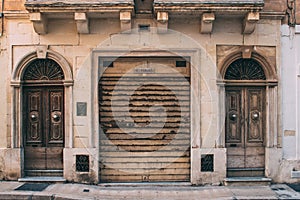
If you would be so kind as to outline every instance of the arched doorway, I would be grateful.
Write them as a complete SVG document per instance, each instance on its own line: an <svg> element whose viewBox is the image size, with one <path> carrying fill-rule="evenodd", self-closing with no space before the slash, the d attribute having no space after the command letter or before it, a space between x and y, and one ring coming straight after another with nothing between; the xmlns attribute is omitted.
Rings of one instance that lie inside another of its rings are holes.
<svg viewBox="0 0 300 200"><path fill-rule="evenodd" d="M65 76L63 71L57 62L48 58L43 59L35 59L28 63L24 70L21 80L22 80L22 135L24 151L24 170L25 176L63 176L63 153L65 132L64 123L64 80Z"/></svg>
<svg viewBox="0 0 300 200"><path fill-rule="evenodd" d="M247 59L239 58L231 63L227 68L224 75L224 80L226 81L225 90L225 110L226 114L225 125L225 145L227 149L227 177L245 176L250 177L255 176L259 176L261 177L265 175L265 157L266 135L266 87L267 89L266 82L267 78L264 69L259 62L254 59Z"/></svg>

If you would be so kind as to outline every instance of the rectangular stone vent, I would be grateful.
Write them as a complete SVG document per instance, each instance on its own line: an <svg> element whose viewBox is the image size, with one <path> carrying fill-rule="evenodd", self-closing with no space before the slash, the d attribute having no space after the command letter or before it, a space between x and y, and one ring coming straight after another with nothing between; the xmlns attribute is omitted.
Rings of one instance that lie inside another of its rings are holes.
<svg viewBox="0 0 300 200"><path fill-rule="evenodd" d="M76 171L79 172L89 172L89 155L76 155Z"/></svg>
<svg viewBox="0 0 300 200"><path fill-rule="evenodd" d="M213 172L214 170L214 155L212 154L205 154L201 155L201 171L204 172Z"/></svg>

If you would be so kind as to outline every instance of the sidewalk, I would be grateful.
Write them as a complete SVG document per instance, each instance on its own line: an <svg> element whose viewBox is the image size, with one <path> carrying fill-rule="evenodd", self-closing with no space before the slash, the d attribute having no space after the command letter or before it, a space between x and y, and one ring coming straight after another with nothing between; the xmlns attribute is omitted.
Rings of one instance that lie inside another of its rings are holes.
<svg viewBox="0 0 300 200"><path fill-rule="evenodd" d="M233 187L217 186L185 186L159 185L161 186L153 185L131 185L125 186L115 185L95 185L73 184L69 183L44 185L42 184L34 185L42 187L45 186L45 188L37 188L33 187L31 191L18 190L14 190L25 183L17 182L10 182L4 181L0 183L0 199L40 199L44 200L49 199L59 200L64 199L113 199L138 199L153 200L157 199L170 200L177 200L186 199L190 200L197 199L300 199L300 194L296 192L286 185L284 184L278 184L270 186L237 186ZM40 189L43 191L32 191L35 189Z"/></svg>

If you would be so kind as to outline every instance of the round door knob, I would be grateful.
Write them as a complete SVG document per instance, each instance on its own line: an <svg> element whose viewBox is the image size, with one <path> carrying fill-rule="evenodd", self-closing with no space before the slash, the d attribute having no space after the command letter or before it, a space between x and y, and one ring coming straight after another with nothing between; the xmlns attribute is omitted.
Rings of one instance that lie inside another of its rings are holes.
<svg viewBox="0 0 300 200"><path fill-rule="evenodd" d="M237 118L237 114L231 114L230 117L231 120L235 120Z"/></svg>
<svg viewBox="0 0 300 200"><path fill-rule="evenodd" d="M30 114L32 115L30 116L32 120L34 120L38 117L34 114Z"/></svg>
<svg viewBox="0 0 300 200"><path fill-rule="evenodd" d="M256 112L252 114L252 118L253 120L257 120L259 117L259 113Z"/></svg>
<svg viewBox="0 0 300 200"><path fill-rule="evenodd" d="M53 117L53 119L55 122L59 121L60 117L58 114L54 114Z"/></svg>

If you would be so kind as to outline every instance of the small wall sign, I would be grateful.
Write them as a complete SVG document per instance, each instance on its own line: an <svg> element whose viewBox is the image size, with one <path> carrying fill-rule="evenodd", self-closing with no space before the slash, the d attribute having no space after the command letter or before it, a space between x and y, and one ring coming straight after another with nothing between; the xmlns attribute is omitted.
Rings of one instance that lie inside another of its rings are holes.
<svg viewBox="0 0 300 200"><path fill-rule="evenodd" d="M77 102L77 116L87 116L87 103L85 102Z"/></svg>

